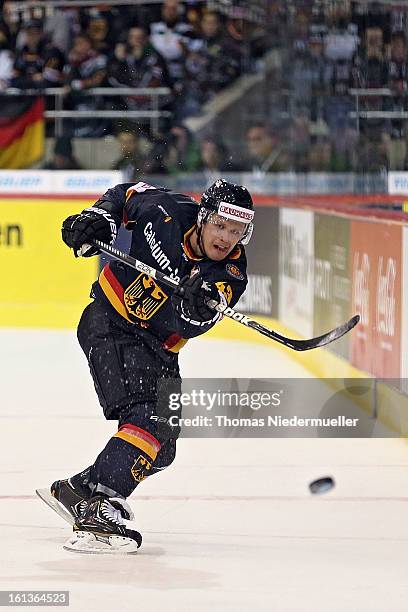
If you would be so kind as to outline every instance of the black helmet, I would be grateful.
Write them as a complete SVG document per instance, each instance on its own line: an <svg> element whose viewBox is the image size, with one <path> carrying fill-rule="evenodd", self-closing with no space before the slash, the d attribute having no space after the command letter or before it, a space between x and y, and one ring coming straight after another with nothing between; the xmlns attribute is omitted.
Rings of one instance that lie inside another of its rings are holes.
<svg viewBox="0 0 408 612"><path fill-rule="evenodd" d="M246 229L244 234L239 243L245 245L249 243L253 230L253 226L254 208L252 199L248 191L245 187L219 179L208 188L202 195L198 215L197 224L200 228L203 223L209 220L210 216L215 213L225 218L241 222L246 224Z"/></svg>

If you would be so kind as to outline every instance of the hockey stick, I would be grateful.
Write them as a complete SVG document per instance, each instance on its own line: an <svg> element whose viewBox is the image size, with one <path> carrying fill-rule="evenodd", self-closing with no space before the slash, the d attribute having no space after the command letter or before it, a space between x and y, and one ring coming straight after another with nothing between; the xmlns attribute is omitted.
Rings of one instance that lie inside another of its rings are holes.
<svg viewBox="0 0 408 612"><path fill-rule="evenodd" d="M208 305L218 312L248 327L285 346L297 351L304 351L324 346L338 339L348 332L358 323L360 316L358 315L353 316L350 320L329 332L314 338L302 340L292 339L281 335L256 321L226 305L218 303L214 300L208 300ZM93 245L110 256L174 289L178 287L178 282L165 274L153 268L131 256L122 252L115 248L98 240L94 240Z"/></svg>

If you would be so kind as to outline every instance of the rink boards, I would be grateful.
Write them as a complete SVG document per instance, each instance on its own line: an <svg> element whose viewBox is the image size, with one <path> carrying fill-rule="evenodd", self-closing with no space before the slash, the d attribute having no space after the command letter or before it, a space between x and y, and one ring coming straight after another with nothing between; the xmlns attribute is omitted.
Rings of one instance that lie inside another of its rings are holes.
<svg viewBox="0 0 408 612"><path fill-rule="evenodd" d="M256 225L253 239L247 248L249 279L248 288L236 308L265 321L269 326L288 335L303 337L318 335L342 323L356 313L360 314L361 322L355 330L326 350L294 355L319 377L350 377L364 373L397 381L394 386L406 392L405 380L408 376L408 231L402 216L364 209L368 196L328 197L285 196L256 196ZM0 250L2 277L0 288L0 327L63 328L74 329L83 308L89 301L89 290L103 262L98 258L76 260L62 242L60 230L62 220L93 203L99 194L46 195L28 193L3 196L0 200ZM241 325L224 323L217 326L213 333L219 337L244 338L246 331ZM121 229L118 248L127 249L129 233ZM255 342L261 337L250 331Z"/></svg>
<svg viewBox="0 0 408 612"><path fill-rule="evenodd" d="M10 198L0 199L0 249L2 281L0 285L0 326L8 327L74 328L81 310L89 301L89 289L98 272L98 261L94 259L75 260L61 240L61 223L63 219L89 205L89 200L53 199L47 198Z"/></svg>

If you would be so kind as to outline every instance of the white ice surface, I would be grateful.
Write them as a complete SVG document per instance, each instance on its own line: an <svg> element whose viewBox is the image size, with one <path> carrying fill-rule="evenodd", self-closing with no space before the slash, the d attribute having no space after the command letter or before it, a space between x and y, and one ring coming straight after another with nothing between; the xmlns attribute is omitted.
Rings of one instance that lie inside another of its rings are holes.
<svg viewBox="0 0 408 612"><path fill-rule="evenodd" d="M102 418L84 360L73 333L1 330L0 334L1 392L0 421L1 482L0 501L1 549L0 589L70 590L71 611L204 611L282 611L323 612L408 610L408 446L399 439L180 439L177 459L168 470L145 481L130 500L145 542L137 556L119 558L76 555L62 550L70 528L34 496L34 490L89 465L115 428ZM182 354L183 376L305 377L309 374L275 348L202 339L188 345ZM336 478L336 489L322 497L311 497L306 486L312 479L329 473Z"/></svg>

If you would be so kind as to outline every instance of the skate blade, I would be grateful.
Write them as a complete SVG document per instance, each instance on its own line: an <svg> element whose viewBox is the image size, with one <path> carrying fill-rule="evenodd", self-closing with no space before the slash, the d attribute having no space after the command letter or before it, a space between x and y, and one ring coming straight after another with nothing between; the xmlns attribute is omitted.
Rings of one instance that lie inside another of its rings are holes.
<svg viewBox="0 0 408 612"><path fill-rule="evenodd" d="M59 501L54 497L52 495L49 489L43 488L45 489L37 489L36 493L41 500L43 501L51 508L62 518L73 527L74 519L71 515Z"/></svg>
<svg viewBox="0 0 408 612"><path fill-rule="evenodd" d="M137 543L133 539L121 536L110 535L102 536L97 536L92 533L78 530L74 532L72 536L64 543L63 549L72 552L87 554L114 554L118 555L135 554L138 549Z"/></svg>

